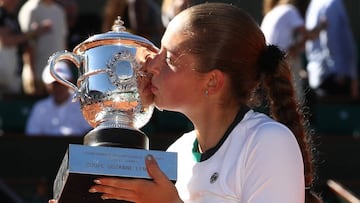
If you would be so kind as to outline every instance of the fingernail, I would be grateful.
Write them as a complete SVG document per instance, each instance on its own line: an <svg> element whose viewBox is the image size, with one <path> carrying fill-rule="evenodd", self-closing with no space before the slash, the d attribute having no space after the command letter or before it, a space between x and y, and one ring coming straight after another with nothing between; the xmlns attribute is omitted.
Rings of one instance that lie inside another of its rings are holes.
<svg viewBox="0 0 360 203"><path fill-rule="evenodd" d="M97 184L101 184L101 181L99 179L95 179L94 182Z"/></svg>
<svg viewBox="0 0 360 203"><path fill-rule="evenodd" d="M150 154L149 153L146 157L147 160L150 161L154 159L152 155Z"/></svg>
<svg viewBox="0 0 360 203"><path fill-rule="evenodd" d="M95 188L90 188L89 191L91 193L96 193L97 192Z"/></svg>
<svg viewBox="0 0 360 203"><path fill-rule="evenodd" d="M109 199L107 196L102 196L100 197L104 200Z"/></svg>

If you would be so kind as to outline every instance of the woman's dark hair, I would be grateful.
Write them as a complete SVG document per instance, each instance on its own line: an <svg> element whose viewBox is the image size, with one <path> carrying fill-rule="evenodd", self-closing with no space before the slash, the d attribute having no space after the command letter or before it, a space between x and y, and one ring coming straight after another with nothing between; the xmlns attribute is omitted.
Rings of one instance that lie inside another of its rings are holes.
<svg viewBox="0 0 360 203"><path fill-rule="evenodd" d="M296 95L293 85L292 74L284 54L275 46L270 46L266 45L265 38L257 23L253 19L253 18L240 8L230 4L220 3L205 3L194 6L179 14L180 17L186 18L186 23L183 27L183 33L190 38L186 45L188 48L187 52L198 58L198 72L207 72L213 69L218 69L222 71L230 77L232 92L237 98L240 105L250 105L250 101L254 101L254 95L259 88L263 88L263 92L267 95L266 99L258 97L269 103L269 115L276 120L286 125L294 134L301 149L304 162L305 186L306 184L306 202L309 203L322 202L312 191L307 188L313 185L314 177L313 160L311 139L306 120L302 111L302 105L297 102Z"/></svg>

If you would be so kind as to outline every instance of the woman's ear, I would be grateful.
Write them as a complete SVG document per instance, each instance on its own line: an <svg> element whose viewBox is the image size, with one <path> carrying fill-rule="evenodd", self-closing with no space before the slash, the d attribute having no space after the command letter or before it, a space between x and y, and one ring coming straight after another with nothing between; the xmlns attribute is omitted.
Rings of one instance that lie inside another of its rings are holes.
<svg viewBox="0 0 360 203"><path fill-rule="evenodd" d="M208 94L212 94L216 93L223 88L224 84L224 80L225 76L223 72L219 70L216 69L209 72L209 75L207 83L207 87Z"/></svg>

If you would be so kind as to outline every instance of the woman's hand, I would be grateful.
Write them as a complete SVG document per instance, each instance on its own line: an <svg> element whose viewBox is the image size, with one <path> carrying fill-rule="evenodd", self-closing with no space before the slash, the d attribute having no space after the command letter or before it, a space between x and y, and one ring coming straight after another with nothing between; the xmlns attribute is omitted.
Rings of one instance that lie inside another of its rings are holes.
<svg viewBox="0 0 360 203"><path fill-rule="evenodd" d="M148 155L145 161L147 169L149 175L153 180L136 179L118 178L109 178L107 177L95 179L94 181L97 185L92 186L89 190L89 192L96 193L103 193L100 198L107 199L111 199L124 200L137 203L180 203L182 202L180 198L174 185L160 169L156 161L152 155Z"/></svg>

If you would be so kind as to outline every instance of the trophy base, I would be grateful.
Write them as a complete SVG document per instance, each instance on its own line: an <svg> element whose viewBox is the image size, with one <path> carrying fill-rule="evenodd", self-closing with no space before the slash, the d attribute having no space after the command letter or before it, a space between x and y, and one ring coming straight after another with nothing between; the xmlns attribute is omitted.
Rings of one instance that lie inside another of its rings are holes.
<svg viewBox="0 0 360 203"><path fill-rule="evenodd" d="M95 128L86 134L84 138L84 145L95 146L106 146L113 147L130 148L145 149L149 149L149 140L147 136L142 132L138 130L133 129L115 128L101 128L99 129Z"/></svg>
<svg viewBox="0 0 360 203"><path fill-rule="evenodd" d="M149 139L142 131L134 129L114 128L95 128L89 132L84 136L83 145L76 145L70 144L57 174L54 184L54 199L58 199L58 203L67 203L71 202L82 203L99 203L105 201L101 199L101 195L97 193L91 193L87 190L96 183L92 182L99 177L115 177L134 178L149 179L144 161L146 154L152 154L160 160L168 160L162 164L165 171L168 171L169 177L174 182L175 168L170 169L167 167L176 164L176 156L172 155L167 152L148 150L149 146ZM105 202L114 203L131 203L127 201L109 200ZM161 167L161 162L158 163Z"/></svg>
<svg viewBox="0 0 360 203"><path fill-rule="evenodd" d="M177 178L177 154L172 152L167 152L155 150L148 150L127 148L95 146L90 146L75 144L70 144L62 162L54 182L53 194L58 203L97 203L104 202L101 198L101 194L89 192L90 187L96 183L92 182L97 178L102 177L134 178L151 180L151 177L148 175L145 164L145 157L149 154L153 155L158 162L160 168L167 176L171 181L175 183ZM127 201L111 200L106 200L105 202L114 203L116 202L127 203Z"/></svg>
<svg viewBox="0 0 360 203"><path fill-rule="evenodd" d="M102 176L98 176L90 174L77 174L69 173L67 177L67 180L62 192L63 193L57 203L99 203L104 201L105 200L101 199L101 193L90 193L88 190L89 188L84 187L84 185L89 186L94 184L93 180L97 178L98 177L104 177ZM111 203L130 203L130 202L122 200L113 200L109 199L111 200L106 200L106 202Z"/></svg>

